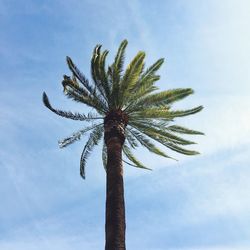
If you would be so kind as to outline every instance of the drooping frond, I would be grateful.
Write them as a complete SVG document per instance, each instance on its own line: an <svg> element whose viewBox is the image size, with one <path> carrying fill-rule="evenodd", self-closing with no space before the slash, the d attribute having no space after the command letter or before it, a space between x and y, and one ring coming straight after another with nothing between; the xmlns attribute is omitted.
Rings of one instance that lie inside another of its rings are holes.
<svg viewBox="0 0 250 250"><path fill-rule="evenodd" d="M88 114L87 116L83 114L75 113L64 111L58 110L53 108L50 103L48 98L45 92L43 94L43 102L46 107L56 114L63 117L75 120L86 121L90 121L96 119L103 119L101 118L96 116L92 114Z"/></svg>
<svg viewBox="0 0 250 250"><path fill-rule="evenodd" d="M70 136L62 140L59 140L58 143L60 148L63 148L81 139L81 136L98 126L103 126L102 122L100 125L100 123L98 124L92 124L91 126L85 127L85 128L78 131L74 133Z"/></svg>
<svg viewBox="0 0 250 250"><path fill-rule="evenodd" d="M88 140L86 143L81 155L80 164L80 175L81 175L84 180L85 178L85 169L86 161L90 153L93 149L95 145L97 145L101 138L103 134L103 126L99 126L95 128L94 129L89 136Z"/></svg>
<svg viewBox="0 0 250 250"><path fill-rule="evenodd" d="M134 163L134 165L132 164L129 165L139 168L150 170L151 170L153 169L148 168L145 166L138 160L136 158L130 150L126 143L123 146L123 152L128 159L133 163Z"/></svg>
<svg viewBox="0 0 250 250"><path fill-rule="evenodd" d="M188 150L183 148L179 146L177 146L177 144L186 145L193 144L192 142L190 143L185 143L186 140L183 139L178 137L172 137L175 135L167 136L163 135L165 134L157 133L159 131L155 131L155 129L145 129L144 127L136 126L135 127L135 128L144 134L163 145L164 146L179 153L185 154L188 155L193 155L200 154L197 152L192 150ZM181 141L183 140L184 142Z"/></svg>
<svg viewBox="0 0 250 250"><path fill-rule="evenodd" d="M167 129L173 132L184 134L200 135L204 135L204 133L202 132L197 131L186 128L181 126L173 125L168 127L167 128Z"/></svg>
<svg viewBox="0 0 250 250"><path fill-rule="evenodd" d="M125 133L125 137L128 143L131 147L135 149L137 146L138 148L138 144L136 140L134 135L132 134L128 128L126 128Z"/></svg>
<svg viewBox="0 0 250 250"><path fill-rule="evenodd" d="M188 145L195 144L194 142L184 139L171 133L166 130L161 129L156 127L153 122L151 123L147 123L131 121L130 124L132 126L146 134L150 134L156 137L161 138L162 138L167 141L170 142L177 144L184 145Z"/></svg>
<svg viewBox="0 0 250 250"><path fill-rule="evenodd" d="M191 150L183 149L185 148L175 145L177 144L171 143L166 143L165 146L172 150L182 154L189 155L195 155L199 154L199 152Z"/></svg>
<svg viewBox="0 0 250 250"><path fill-rule="evenodd" d="M175 159L167 155L161 150L157 147L145 136L140 132L134 129L130 128L128 128L128 130L136 139L141 145L145 147L151 152L164 157L174 159L175 161Z"/></svg>

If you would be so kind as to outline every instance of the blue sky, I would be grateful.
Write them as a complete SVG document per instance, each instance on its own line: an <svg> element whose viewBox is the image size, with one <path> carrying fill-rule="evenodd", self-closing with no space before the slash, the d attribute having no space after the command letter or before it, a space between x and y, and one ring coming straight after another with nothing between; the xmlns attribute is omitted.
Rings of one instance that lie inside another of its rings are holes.
<svg viewBox="0 0 250 250"><path fill-rule="evenodd" d="M63 97L61 82L63 74L70 74L64 58L69 54L88 77L93 46L100 43L110 51L109 60L111 61L118 46L124 38L128 38L127 61L139 50L146 50L148 66L162 56L166 61L160 71L161 79L158 86L161 90L182 87L192 87L196 93L175 107L190 107L201 104L205 107L204 111L188 119L178 120L178 124L206 132L206 137L193 138L199 143L194 147L203 154L191 158L179 156L179 163L159 158L143 151L139 155L153 168L154 172L145 172L125 166L125 177L127 229L127 249L162 250L250 250L250 179L250 103L249 99L250 87L250 28L250 5L248 0L160 1L98 1L92 0L78 1L74 0L34 1L0 0L0 74L0 132L1 136L0 159L0 250L52 250L104 249L105 173L102 166L100 151L96 149L88 161L86 181L79 177L79 160L84 141L78 142L63 150L58 148L57 141L85 125L58 117L43 107L41 97L45 90L55 106L67 110L85 112L86 108Z"/></svg>

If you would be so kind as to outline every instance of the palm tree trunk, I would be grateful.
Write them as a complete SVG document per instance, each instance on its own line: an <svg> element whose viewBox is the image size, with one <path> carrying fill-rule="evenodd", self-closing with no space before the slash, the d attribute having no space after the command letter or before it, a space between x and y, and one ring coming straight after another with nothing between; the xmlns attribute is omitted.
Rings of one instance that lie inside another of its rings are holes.
<svg viewBox="0 0 250 250"><path fill-rule="evenodd" d="M124 191L123 177L122 156L122 147L124 140L117 136L110 137L106 140L107 150L107 157L106 194L106 225L105 223L106 241L105 250L125 250L125 214Z"/></svg>

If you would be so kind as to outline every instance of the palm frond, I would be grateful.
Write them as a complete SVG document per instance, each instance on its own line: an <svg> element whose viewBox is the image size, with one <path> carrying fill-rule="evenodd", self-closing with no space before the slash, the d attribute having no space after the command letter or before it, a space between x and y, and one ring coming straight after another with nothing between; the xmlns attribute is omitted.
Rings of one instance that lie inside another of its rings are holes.
<svg viewBox="0 0 250 250"><path fill-rule="evenodd" d="M135 85L133 89L131 90L133 94L133 92L137 92L140 87L145 83L143 82L148 82L148 80L153 79L153 84L156 80L157 82L160 78L160 76L159 75L155 75L156 71L160 68L164 61L164 59L162 58L160 59L159 59L152 65L143 73L141 75L139 80Z"/></svg>
<svg viewBox="0 0 250 250"><path fill-rule="evenodd" d="M115 67L115 73L117 76L117 78L120 78L120 75L123 69L124 59L125 50L127 46L128 42L126 39L122 41L118 49L117 53L115 57L114 63Z"/></svg>
<svg viewBox="0 0 250 250"><path fill-rule="evenodd" d="M120 84L121 74L123 69L124 59L125 50L128 43L127 40L124 40L119 47L116 55L114 63L108 68L108 75L112 84L111 96L110 101L110 106L113 108L117 107L119 98Z"/></svg>
<svg viewBox="0 0 250 250"><path fill-rule="evenodd" d="M138 160L136 158L130 150L128 146L127 147L126 142L123 146L123 149L122 149L125 155L130 161L134 163L135 164L131 166L133 166L139 168L150 170L153 170L149 168L148 168L145 166Z"/></svg>
<svg viewBox="0 0 250 250"><path fill-rule="evenodd" d="M127 112L131 112L136 107L138 107L138 103L142 100L141 99L159 88L154 85L154 84L159 78L159 76L153 76L151 77L147 77L149 78L142 80L144 81L139 81L139 83L138 87L134 90L130 91L130 95L128 96L127 97L124 102L125 109ZM142 108L142 105L139 107Z"/></svg>
<svg viewBox="0 0 250 250"><path fill-rule="evenodd" d="M205 135L203 134L205 133L194 130L189 129L181 126L173 125L168 127L167 128L167 129L173 132L184 134L200 135Z"/></svg>
<svg viewBox="0 0 250 250"><path fill-rule="evenodd" d="M139 110L143 107L144 109L148 107L150 108L157 107L165 106L169 105L186 97L189 95L194 93L192 89L188 88L186 89L175 89L164 91L157 93L145 96L144 98L139 99L139 100L136 104L132 110L130 108L130 111L136 111Z"/></svg>
<svg viewBox="0 0 250 250"><path fill-rule="evenodd" d="M149 130L145 130L141 128L137 127L135 127L136 129L145 134L149 137L158 142L164 146L172 150L182 154L189 155L193 155L200 154L196 151L190 150L188 150L176 145L177 144L173 142L167 138L156 133L153 133L153 132Z"/></svg>
<svg viewBox="0 0 250 250"><path fill-rule="evenodd" d="M121 105L124 100L126 100L126 98L130 90L132 90L139 78L144 66L144 62L145 54L144 52L140 51L134 58L128 66L122 79L120 85L119 104Z"/></svg>
<svg viewBox="0 0 250 250"><path fill-rule="evenodd" d="M106 76L105 69L102 68L101 65L103 59L105 60L106 55L107 57L107 51L104 51L104 56L103 58L103 53L101 53L101 45L97 45L94 50L93 53L93 55L91 61L91 72L94 83L97 89L101 95L105 100L107 105L108 105L108 99L109 99L107 91L109 91L107 88L108 84L108 80Z"/></svg>
<svg viewBox="0 0 250 250"><path fill-rule="evenodd" d="M176 144L185 145L189 145L194 144L196 143L188 140L187 140L168 132L167 131L157 127L153 122L149 123L150 122L145 123L141 122L132 121L131 120L130 125L138 129L146 134L150 134L160 138L166 141L171 142Z"/></svg>
<svg viewBox="0 0 250 250"><path fill-rule="evenodd" d="M108 108L104 100L99 96L92 97L91 95L86 95L80 94L79 90L77 90L73 87L68 85L66 88L64 92L67 97L77 102L83 103L90 107L95 108L97 112L102 113L102 114L108 111Z"/></svg>
<svg viewBox="0 0 250 250"><path fill-rule="evenodd" d="M161 66L164 62L164 58L161 58L159 59L152 65L141 75L141 79L140 79L141 81L145 79L146 78L153 76L155 73Z"/></svg>
<svg viewBox="0 0 250 250"><path fill-rule="evenodd" d="M98 143L100 140L103 134L103 126L98 126L93 130L89 136L89 138L87 142L86 143L81 155L80 164L80 175L81 175L84 180L85 178L85 169L86 161L91 151L93 150L94 146L98 145Z"/></svg>
<svg viewBox="0 0 250 250"><path fill-rule="evenodd" d="M182 117L194 114L201 111L203 108L203 106L199 106L194 108L186 110L171 111L170 112L168 107L163 107L146 109L142 111L134 112L129 116L131 116L141 118L145 117L146 118L151 118L156 119L160 118L161 119L165 119L170 121L178 117Z"/></svg>
<svg viewBox="0 0 250 250"><path fill-rule="evenodd" d="M70 57L67 56L66 59L67 63L69 67L69 68L76 77L89 92L89 93L94 95L95 91L93 87L90 84L88 80L81 72L76 66L73 62Z"/></svg>
<svg viewBox="0 0 250 250"><path fill-rule="evenodd" d="M125 133L125 137L128 143L131 147L135 149L137 146L138 148L138 145L134 135L132 135L132 134L128 128L126 126Z"/></svg>
<svg viewBox="0 0 250 250"><path fill-rule="evenodd" d="M107 75L105 67L106 62L106 58L109 52L110 51L105 50L101 55L99 61L99 72L100 78L102 82L103 88L105 92L106 97L109 103L110 99L111 89L111 85L109 83L108 75Z"/></svg>
<svg viewBox="0 0 250 250"><path fill-rule="evenodd" d="M75 120L86 121L90 121L96 119L104 119L100 117L96 117L90 114L87 115L87 116L83 114L69 112L67 111L63 111L55 109L52 107L47 96L45 92L43 92L43 102L46 107L56 114L63 117Z"/></svg>
<svg viewBox="0 0 250 250"><path fill-rule="evenodd" d="M97 124L93 124L90 126L84 128L74 133L70 136L62 140L59 140L58 143L60 148L63 148L81 139L81 136L98 126L103 126L103 124L101 123Z"/></svg>
<svg viewBox="0 0 250 250"><path fill-rule="evenodd" d="M176 145L172 143L166 143L166 145L165 146L172 150L182 154L189 155L195 155L199 154L199 152L191 150L183 149L185 148Z"/></svg>
<svg viewBox="0 0 250 250"><path fill-rule="evenodd" d="M143 134L136 130L131 128L128 128L128 130L137 140L141 145L145 147L151 152L164 157L177 160L167 155L161 150L157 147Z"/></svg>

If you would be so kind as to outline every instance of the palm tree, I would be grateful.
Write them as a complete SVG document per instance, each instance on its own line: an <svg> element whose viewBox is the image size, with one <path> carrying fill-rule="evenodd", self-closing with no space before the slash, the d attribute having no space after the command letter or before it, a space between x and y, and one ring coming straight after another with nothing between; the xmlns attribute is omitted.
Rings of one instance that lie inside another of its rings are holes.
<svg viewBox="0 0 250 250"><path fill-rule="evenodd" d="M131 150L141 145L153 153L168 158L172 158L156 146L155 142L181 154L190 155L195 155L199 153L182 147L195 143L181 137L177 134L192 134L199 135L203 133L173 124L175 118L182 117L194 114L202 110L202 106L186 110L172 110L172 104L194 93L191 88L181 88L158 92L155 83L161 78L156 73L165 60L161 58L144 71L145 52L139 51L124 72L123 69L125 49L128 43L125 39L121 44L115 57L113 64L106 69L105 62L108 54L107 50L101 51L101 45L97 45L94 49L91 61L91 70L92 80L91 84L74 64L70 57L66 57L68 65L72 73L72 77L64 75L62 83L65 95L74 101L82 103L96 111L84 114L61 111L52 107L46 94L43 92L43 101L46 107L58 115L67 118L91 123L58 143L61 148L68 146L78 140L84 135L90 133L83 150L80 161L80 175L85 179L85 166L87 158L94 147L104 138L103 142L102 153L103 164L106 171L106 222L105 226L106 238L105 250L117 250L125 249L125 211L123 177L123 162L131 166L144 169L149 169L135 157ZM121 159L123 152L126 160Z"/></svg>

